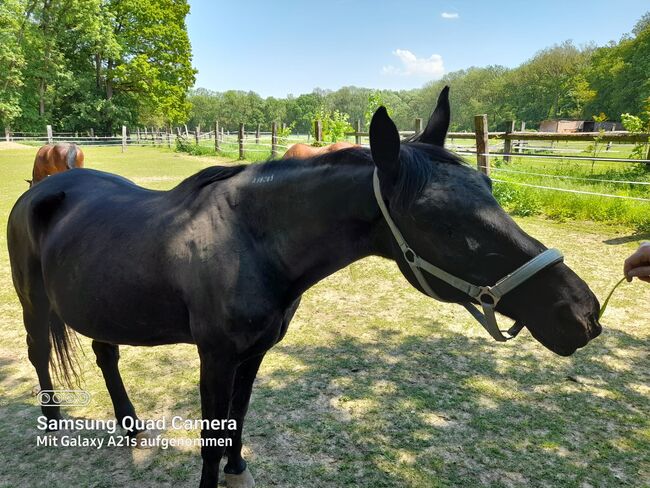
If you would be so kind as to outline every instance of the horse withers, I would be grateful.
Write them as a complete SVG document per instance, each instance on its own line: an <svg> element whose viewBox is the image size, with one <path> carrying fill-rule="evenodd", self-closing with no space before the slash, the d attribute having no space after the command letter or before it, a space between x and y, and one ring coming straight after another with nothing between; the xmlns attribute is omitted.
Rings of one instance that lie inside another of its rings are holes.
<svg viewBox="0 0 650 488"><path fill-rule="evenodd" d="M146 190L121 177L95 170L71 171L43 181L19 198L8 220L8 245L14 285L22 306L29 354L43 390L53 389L48 365L53 348L65 374L71 365L68 327L90 338L119 422L136 415L118 370L119 344L150 346L175 343L196 343L200 360L200 393L204 420L235 420L236 431L203 429L201 488L217 487L221 457L228 457L224 469L228 486L252 488L254 481L241 454L243 425L255 377L266 352L283 338L304 292L323 278L365 256L376 255L395 261L408 283L424 292L378 203L381 197L392 221L417 255L460 279L482 286L490 285L545 252L545 247L518 227L493 198L490 179L441 147L450 121L446 89L424 132L408 142L401 142L396 128L383 107L374 114L370 129L370 149L337 151L306 160L288 159L256 165L206 168L167 192ZM557 354L569 356L599 334L598 301L586 284L564 262L554 262L507 293L496 304L496 310L524 324L535 339ZM428 273L422 278L441 300L462 303L476 300ZM47 419L60 419L60 407L52 402L41 407ZM376 173L380 190L372 189Z"/></svg>
<svg viewBox="0 0 650 488"><path fill-rule="evenodd" d="M47 177L70 169L83 167L84 161L84 156L83 152L79 146L73 143L58 143L54 145L49 144L42 146L38 151L34 162L32 176L32 180L26 180L30 187L38 183Z"/></svg>

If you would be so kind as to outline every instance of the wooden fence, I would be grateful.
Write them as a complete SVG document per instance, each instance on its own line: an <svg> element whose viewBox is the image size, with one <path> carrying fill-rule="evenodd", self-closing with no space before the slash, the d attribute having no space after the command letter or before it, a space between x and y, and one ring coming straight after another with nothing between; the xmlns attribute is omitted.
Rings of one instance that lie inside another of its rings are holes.
<svg viewBox="0 0 650 488"><path fill-rule="evenodd" d="M489 132L486 114L476 115L474 120L475 132L448 132L447 139L461 139L474 140L476 145L476 157L478 170L490 175L490 162L489 139L503 141L504 145L503 151L494 155L503 156L505 161L509 162L511 157L520 155L524 149L526 141L580 141L587 142L649 144L645 159L640 161L648 163L650 158L650 134L644 133L632 133L625 131L590 132L572 133L555 133L524 131L514 131L515 125L514 121L507 124L512 130L499 132ZM368 137L370 133L359 130L361 123L357 123L357 131L346 133L346 136L354 137L359 145L362 137ZM416 118L414 125L415 131L400 131L401 136L422 132L422 119ZM584 159L594 159L585 155ZM516 148L517 154L512 153ZM526 124L522 123L522 130Z"/></svg>
<svg viewBox="0 0 650 488"><path fill-rule="evenodd" d="M483 172L490 174L490 140L503 142L503 151L498 153L507 163L512 156L520 155L525 148L527 141L581 141L586 142L647 144L650 140L650 134L631 133L623 131L567 133L555 133L524 131L525 123L521 124L522 130L516 132L514 122L509 123L510 130L498 132L489 132L486 115L476 115L474 132L448 132L448 139L475 140L477 166ZM9 128L5 128L5 141L24 141L52 143L64 140L81 144L120 146L124 152L129 145L164 145L171 147L176 138L181 138L189 141L193 139L198 144L207 138L214 139L214 150L220 152L225 139L224 129L216 120L208 133L201 133L201 127L197 126L193 131L189 131L187 126L173 128L140 128L130 131L124 125L120 134L96 136L93 129L81 136L77 133L53 133L51 125L47 125L45 134L34 134L12 133ZM273 122L270 133L271 138L270 151L272 157L277 157L280 149L287 148L279 143L279 128L286 126ZM238 151L240 159L244 159L246 154L245 140L250 133L246 133L244 123L240 123L237 138ZM356 143L361 144L364 137L368 137L370 133L361 130L362 125L359 119L355 131L344 133L348 137L354 137ZM319 119L314 124L314 135L313 142L318 145L324 145L322 123ZM413 130L400 132L401 137L409 136L422 131L424 121L420 118L414 118ZM255 143L260 145L261 128L260 124L255 124ZM644 162L650 161L650 147L646 156Z"/></svg>

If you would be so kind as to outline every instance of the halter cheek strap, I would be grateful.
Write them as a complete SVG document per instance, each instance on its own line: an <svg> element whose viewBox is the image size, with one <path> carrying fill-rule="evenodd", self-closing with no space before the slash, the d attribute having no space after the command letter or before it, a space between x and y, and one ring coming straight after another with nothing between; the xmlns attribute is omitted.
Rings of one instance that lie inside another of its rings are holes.
<svg viewBox="0 0 650 488"><path fill-rule="evenodd" d="M477 286L453 275L421 258L408 244L394 222L382 197L376 168L373 175L373 186L374 194L381 212L402 252L405 259L423 291L432 298L442 300L432 289L423 274L422 270L459 290L479 302L482 308L482 313L470 300L461 303L468 311L487 331L494 339L500 342L504 342L513 338L520 332L524 324L518 321L507 331L501 331L498 326L495 314L495 308L497 304L504 295L521 284L540 271L556 263L564 261L562 253L556 249L549 249L543 252L501 279L492 286Z"/></svg>

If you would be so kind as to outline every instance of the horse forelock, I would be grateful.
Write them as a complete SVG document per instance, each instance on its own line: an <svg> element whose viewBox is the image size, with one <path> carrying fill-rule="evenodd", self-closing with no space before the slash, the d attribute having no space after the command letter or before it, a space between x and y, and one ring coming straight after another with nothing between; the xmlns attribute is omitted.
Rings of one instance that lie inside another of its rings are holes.
<svg viewBox="0 0 650 488"><path fill-rule="evenodd" d="M400 167L397 179L394 186L393 202L403 210L407 210L436 175L437 169L442 165L467 166L466 162L459 156L441 147L420 143L402 143L400 154Z"/></svg>

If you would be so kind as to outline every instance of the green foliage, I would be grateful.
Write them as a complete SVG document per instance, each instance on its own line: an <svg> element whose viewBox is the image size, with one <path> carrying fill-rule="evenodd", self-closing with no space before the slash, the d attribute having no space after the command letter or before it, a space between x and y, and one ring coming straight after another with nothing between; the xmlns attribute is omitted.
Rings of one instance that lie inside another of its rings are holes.
<svg viewBox="0 0 650 488"><path fill-rule="evenodd" d="M215 150L213 146L208 146L198 145L194 143L183 137L177 137L175 143L176 151L198 156L215 155Z"/></svg>
<svg viewBox="0 0 650 488"><path fill-rule="evenodd" d="M295 126L295 122L293 122L289 125L284 127L279 127L277 130L277 143L280 145L287 145L288 139L293 131Z"/></svg>
<svg viewBox="0 0 650 488"><path fill-rule="evenodd" d="M323 142L336 142L345 139L345 133L350 132L354 130L349 122L349 115L338 111L339 110L330 111L321 106L316 112L313 117L312 124L312 136L315 137L315 130L314 123L316 120L320 120L322 124L322 130Z"/></svg>
<svg viewBox="0 0 650 488"><path fill-rule="evenodd" d="M551 160L520 158L514 156L509 163L495 164L493 169L495 178L499 180L494 182L494 195L502 206L512 214L524 216L541 214L556 220L590 220L630 226L642 231L650 231L650 215L647 202L621 198L608 198L596 195L570 193L573 191L608 194L623 197L636 197L647 198L647 186L615 183L611 181L625 181L650 182L650 172L645 164L625 165L600 161L590 165L582 162L560 162L556 159ZM559 191L522 186L522 184L551 187L569 191ZM499 171L500 167L508 171Z"/></svg>
<svg viewBox="0 0 650 488"><path fill-rule="evenodd" d="M592 157L596 158L599 154L602 149L603 135L604 137L605 131L602 127L598 131L598 136L594 137L594 141L585 148L585 151L589 153ZM597 124L601 123L607 120L607 116L603 113L599 113L601 114L592 116L593 120ZM596 160L594 160L591 167L593 173L593 168Z"/></svg>
<svg viewBox="0 0 650 488"><path fill-rule="evenodd" d="M516 187L512 185L502 184L497 184L494 188L494 195L503 207L507 209L512 215L523 216L531 216L541 213L542 207L537 194L524 187Z"/></svg>
<svg viewBox="0 0 650 488"><path fill-rule="evenodd" d="M381 106L386 107L388 114L392 116L392 109L388 107L379 91L373 91L368 95L368 99L366 107L364 114L364 118L366 127L369 127L370 122L375 111Z"/></svg>
<svg viewBox="0 0 650 488"><path fill-rule="evenodd" d="M645 111L643 114L643 118L640 116L635 116L628 113L625 113L621 115L622 122L625 129L633 134L650 133L650 111ZM629 157L636 157L640 159L645 158L648 153L648 148L650 144L650 140L644 143L636 143Z"/></svg>
<svg viewBox="0 0 650 488"><path fill-rule="evenodd" d="M596 91L597 95L587 106L585 110L587 115L602 112L613 114L630 113L639 114L649 109L650 101L650 80L648 76L650 72L650 25L648 12L639 22L633 31L633 36L624 36L620 42L611 44L596 50L589 65L585 71L585 77L592 89Z"/></svg>
<svg viewBox="0 0 650 488"><path fill-rule="evenodd" d="M165 125L186 120L190 109L185 94L193 84L195 71L191 65L191 51L184 20L189 10L186 0L163 0L156 2L137 0L50 0L43 2L20 0L5 0L0 5L0 120L24 131L43 131L45 124L52 124L55 130L77 131L95 128L97 132L112 132L123 124Z"/></svg>
<svg viewBox="0 0 650 488"><path fill-rule="evenodd" d="M25 61L20 45L21 19L24 15L20 2L15 0L4 0L0 5L0 123L7 126L21 114L20 101L20 91L24 84L21 74Z"/></svg>

